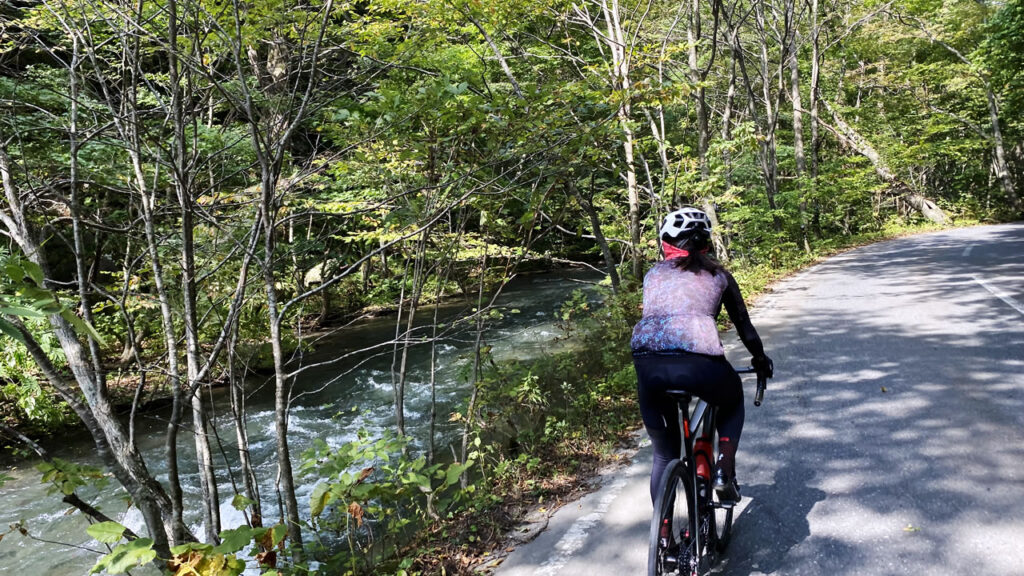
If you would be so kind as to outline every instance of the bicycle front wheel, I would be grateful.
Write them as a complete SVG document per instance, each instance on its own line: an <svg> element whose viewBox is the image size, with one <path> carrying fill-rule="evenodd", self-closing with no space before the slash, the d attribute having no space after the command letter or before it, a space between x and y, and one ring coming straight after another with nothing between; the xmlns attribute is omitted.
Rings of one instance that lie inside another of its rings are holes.
<svg viewBox="0 0 1024 576"><path fill-rule="evenodd" d="M667 466L660 482L655 503L655 512L651 523L648 568L648 576L679 575L691 576L696 565L696 527L693 502L692 477L688 466L682 460L673 460Z"/></svg>

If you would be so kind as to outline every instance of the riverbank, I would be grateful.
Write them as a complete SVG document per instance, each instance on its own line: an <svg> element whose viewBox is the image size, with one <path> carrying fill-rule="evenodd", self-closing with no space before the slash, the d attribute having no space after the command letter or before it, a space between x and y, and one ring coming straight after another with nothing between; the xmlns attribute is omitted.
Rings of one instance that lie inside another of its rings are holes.
<svg viewBox="0 0 1024 576"><path fill-rule="evenodd" d="M86 432L86 428L68 406L57 398L40 373L33 379L39 382L38 389L28 401L39 414L45 406L46 417L38 420L26 419L19 411L13 389L16 383L9 383L11 390L4 391L4 382L0 378L0 423L46 448L58 446L66 439ZM159 413L171 405L172 395L165 375L159 371L147 371L144 378L132 360L126 362L124 353L108 349L103 361L107 376L107 392L120 417L127 419L133 411L139 414ZM305 352L314 351L321 341L328 341L354 326L386 318L395 318L408 302L408 294L400 305L396 294L388 303L375 302L354 308L341 307L327 314L309 312L298 324L298 333L283 341L285 357L293 357L300 348ZM273 368L269 340L251 341L242 348L249 354L236 362L239 380L273 376ZM568 274L592 271L599 262L555 262L549 259L530 260L516 276L523 277L545 274ZM479 294L475 292L446 291L440 294L424 294L418 301L419 309L431 311L437 306L444 310L473 307ZM0 447L0 466L13 464L25 458L33 458L31 451L12 443ZM140 358L144 365L159 365L160 358L145 355L147 350L161 350L163 342L141 341L139 345ZM487 279L485 295L491 295L505 283L503 267L492 269L496 276ZM217 390L229 385L228 375L222 370L210 378L202 390ZM35 371L34 366L27 362L25 369ZM340 299L333 298L331 302L340 303Z"/></svg>
<svg viewBox="0 0 1024 576"><path fill-rule="evenodd" d="M320 365L394 336L396 317L380 317L363 321L322 342L317 351L306 350L301 364L306 370L295 380L288 438L296 467L309 460L302 452L322 439L333 450L345 449L363 438L374 439L394 430L392 386L392 346L386 346L378 356L345 358L341 364ZM408 363L406 405L406 432L415 444L410 452L414 458L426 451L432 405L436 406L437 461L448 467L450 443L458 453L463 421L451 419L454 414L464 413L471 388L476 324L461 324L436 343L436 379L431 374L431 344L412 347ZM502 376L516 382L512 358L526 360L550 354L567 345L559 323L561 304L585 280L592 287L598 276L568 271L548 277L522 276L503 289L494 314L486 314L485 367L504 366ZM63 515L59 497L48 496L31 461L9 474L14 477L0 491L6 504L0 512L0 526L24 519L30 534L48 540L95 548L84 531L88 524L82 514ZM250 383L252 393L247 398L249 452L260 476L264 510L276 509L273 483L275 462L273 387L261 379ZM5 567L39 566L50 574L65 576L87 572L92 563L71 549L49 547L13 532L4 537L0 549ZM212 415L223 450L216 450L218 481L228 492L221 492L223 526L230 529L246 521L232 505L232 489L239 491L237 454L226 395L215 394ZM162 481L166 477L165 420L158 413L139 416L135 437L152 474ZM178 456L185 490L187 522L195 529L200 524L197 477L187 472L197 467L190 433L181 437ZM109 515L135 530L145 529L134 510L125 515L125 505L114 485L99 495L89 488L80 492L85 499L97 498ZM67 438L54 456L76 464L98 465L87 437L79 435ZM310 496L322 467L314 465L309 474L297 474L302 518L309 520ZM331 539L326 522L321 517L317 527L306 526L307 544ZM371 480L386 484L394 477L383 471L397 460L397 453L389 460L374 456L371 465L382 472ZM462 302L439 317L439 322L451 324L450 318L464 315ZM527 499L531 490L554 490L554 480L540 486L523 488ZM475 487L480 466L475 463L467 480ZM511 486L515 466L509 466L501 482ZM493 414L490 397L481 399L479 408ZM481 412L475 420L489 425L495 418ZM436 403L429 386L430 380L436 381ZM433 322L433 314L423 313L422 321Z"/></svg>

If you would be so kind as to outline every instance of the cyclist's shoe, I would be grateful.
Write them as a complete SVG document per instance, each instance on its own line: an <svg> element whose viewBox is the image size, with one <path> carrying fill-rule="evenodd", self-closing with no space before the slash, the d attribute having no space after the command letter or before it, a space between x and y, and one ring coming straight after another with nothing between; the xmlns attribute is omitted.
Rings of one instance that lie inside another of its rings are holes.
<svg viewBox="0 0 1024 576"><path fill-rule="evenodd" d="M663 566L666 572L669 573L677 571L682 563L680 556L680 546L677 544L673 544L666 549L663 562Z"/></svg>
<svg viewBox="0 0 1024 576"><path fill-rule="evenodd" d="M735 479L728 477L720 466L716 471L713 485L720 502L727 503L738 503L741 499L739 486Z"/></svg>
<svg viewBox="0 0 1024 576"><path fill-rule="evenodd" d="M685 570L691 565L689 553L689 548L683 546L679 543L674 543L666 549L662 560L663 573L668 574L677 573L680 575L690 575Z"/></svg>
<svg viewBox="0 0 1024 576"><path fill-rule="evenodd" d="M685 555L687 551L681 543L677 541L672 532L668 518L663 520L659 536L659 548L664 551L661 557L663 573L671 573L679 571L681 566L688 565L688 559ZM686 541L689 541L688 530L679 535Z"/></svg>

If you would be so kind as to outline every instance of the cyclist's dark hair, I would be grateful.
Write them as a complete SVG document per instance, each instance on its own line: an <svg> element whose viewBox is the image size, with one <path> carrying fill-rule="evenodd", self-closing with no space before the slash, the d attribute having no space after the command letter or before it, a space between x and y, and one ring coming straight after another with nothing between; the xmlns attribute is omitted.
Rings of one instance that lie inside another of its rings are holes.
<svg viewBox="0 0 1024 576"><path fill-rule="evenodd" d="M709 256L709 250L711 246L710 233L705 232L693 234L684 240L681 238L672 244L689 252L688 256L673 259L673 264L677 268L696 273L703 269L715 275L724 268L718 261Z"/></svg>

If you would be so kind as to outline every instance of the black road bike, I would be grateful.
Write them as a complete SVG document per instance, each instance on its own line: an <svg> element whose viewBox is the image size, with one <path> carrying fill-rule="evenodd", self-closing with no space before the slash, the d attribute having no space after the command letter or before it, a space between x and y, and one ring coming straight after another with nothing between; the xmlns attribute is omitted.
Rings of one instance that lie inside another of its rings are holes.
<svg viewBox="0 0 1024 576"><path fill-rule="evenodd" d="M715 424L717 409L699 398L690 412L690 406L693 396L688 391L670 390L668 394L678 402L682 416L682 452L679 459L672 460L667 466L660 483L651 525L648 570L648 576L676 575L683 576L702 576L710 572L729 543L732 529L734 502L720 502L713 488L716 437ZM766 386L766 377L758 373L754 404L760 407ZM756 368L737 369L738 374L757 373Z"/></svg>

